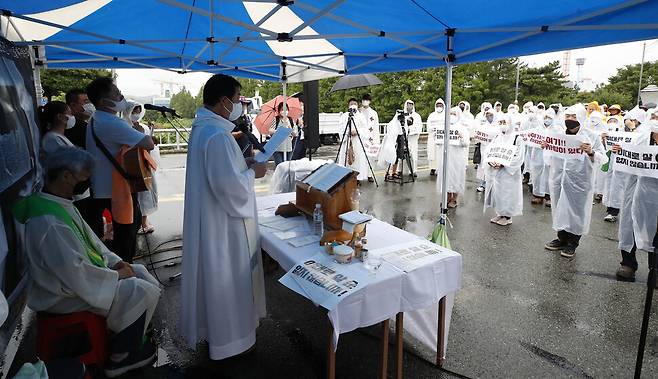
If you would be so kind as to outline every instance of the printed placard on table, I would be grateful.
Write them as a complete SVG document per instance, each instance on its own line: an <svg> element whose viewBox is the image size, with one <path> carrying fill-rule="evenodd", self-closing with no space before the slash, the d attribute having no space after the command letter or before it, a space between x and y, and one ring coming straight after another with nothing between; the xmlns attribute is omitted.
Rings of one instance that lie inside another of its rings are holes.
<svg viewBox="0 0 658 379"><path fill-rule="evenodd" d="M449 132L449 145L461 145L461 142L459 136L459 131L455 129L450 129ZM436 129L435 136L435 143L437 144L441 144L441 146L444 142L444 138L445 130L443 129Z"/></svg>
<svg viewBox="0 0 658 379"><path fill-rule="evenodd" d="M441 253L451 251L447 249L423 239L418 239L401 244L379 249L371 250L368 254L381 256L384 260L400 270L408 273L419 268L433 263L441 259L442 255Z"/></svg>
<svg viewBox="0 0 658 379"><path fill-rule="evenodd" d="M546 145L544 149L545 154L548 154L567 159L584 159L584 153L580 146L583 143L590 143L588 139L584 136L578 135L572 135L551 133L546 135L545 142Z"/></svg>
<svg viewBox="0 0 658 379"><path fill-rule="evenodd" d="M621 150L618 154L613 155L614 161L613 170L623 172L634 175L658 178L658 146L627 144L629 143L619 143Z"/></svg>
<svg viewBox="0 0 658 379"><path fill-rule="evenodd" d="M512 144L495 143L487 148L486 155L484 162L486 164L492 163L496 163L505 166L510 166L512 161L514 157L519 151L519 146Z"/></svg>
<svg viewBox="0 0 658 379"><path fill-rule="evenodd" d="M499 131L494 128L490 127L484 127L480 126L475 132L474 139L484 145L491 143L495 137L499 134Z"/></svg>
<svg viewBox="0 0 658 379"><path fill-rule="evenodd" d="M357 260L351 264L340 264L335 262L332 256L322 252L320 252L314 256L299 262L292 267L279 281L283 285L330 311L334 309L342 300L351 294L367 286L370 280L370 274Z"/></svg>
<svg viewBox="0 0 658 379"><path fill-rule="evenodd" d="M541 128L536 128L517 133L521 139L523 143L528 147L537 148L541 148L544 141L546 137L546 130L540 129Z"/></svg>
<svg viewBox="0 0 658 379"><path fill-rule="evenodd" d="M609 150L614 146L622 143L626 143L630 144L633 143L633 140L638 134L630 132L608 132L605 139L606 145L606 149Z"/></svg>

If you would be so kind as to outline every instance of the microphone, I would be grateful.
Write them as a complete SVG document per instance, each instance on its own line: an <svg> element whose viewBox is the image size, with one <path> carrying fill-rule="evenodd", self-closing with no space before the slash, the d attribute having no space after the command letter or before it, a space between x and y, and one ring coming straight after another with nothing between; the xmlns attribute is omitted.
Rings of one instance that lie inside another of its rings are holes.
<svg viewBox="0 0 658 379"><path fill-rule="evenodd" d="M178 115L174 109L164 106L158 106L151 104L144 104L144 108L147 110L152 110L160 112L164 114L166 111L166 113L170 113L173 117L180 118L182 117Z"/></svg>

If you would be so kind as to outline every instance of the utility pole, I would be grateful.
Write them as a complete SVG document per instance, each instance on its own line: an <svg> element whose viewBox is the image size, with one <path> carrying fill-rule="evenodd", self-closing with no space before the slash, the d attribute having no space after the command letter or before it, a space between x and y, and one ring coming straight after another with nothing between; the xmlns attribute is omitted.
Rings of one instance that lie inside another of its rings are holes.
<svg viewBox="0 0 658 379"><path fill-rule="evenodd" d="M514 103L518 105L519 86L520 72L520 57L518 57L517 60L516 78L515 91L515 99Z"/></svg>

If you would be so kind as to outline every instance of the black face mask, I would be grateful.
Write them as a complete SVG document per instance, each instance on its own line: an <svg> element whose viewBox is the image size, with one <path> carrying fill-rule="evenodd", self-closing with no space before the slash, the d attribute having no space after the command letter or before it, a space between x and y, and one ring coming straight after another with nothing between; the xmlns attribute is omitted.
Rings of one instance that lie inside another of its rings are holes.
<svg viewBox="0 0 658 379"><path fill-rule="evenodd" d="M89 177L86 181L79 182L74 186L73 190L73 194L76 195L80 195L84 193L90 188L91 184L91 180Z"/></svg>
<svg viewBox="0 0 658 379"><path fill-rule="evenodd" d="M565 120L565 125L567 129L572 130L578 128L580 125L578 121L574 120Z"/></svg>
<svg viewBox="0 0 658 379"><path fill-rule="evenodd" d="M465 107L464 105L459 105L459 107L462 111L466 108Z"/></svg>

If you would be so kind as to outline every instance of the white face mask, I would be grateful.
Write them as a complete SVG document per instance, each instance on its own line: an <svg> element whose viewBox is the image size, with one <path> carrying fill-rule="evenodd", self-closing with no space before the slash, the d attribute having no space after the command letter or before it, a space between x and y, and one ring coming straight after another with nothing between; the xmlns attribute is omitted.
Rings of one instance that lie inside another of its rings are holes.
<svg viewBox="0 0 658 379"><path fill-rule="evenodd" d="M438 113L442 113L444 109L444 107L442 106L437 106L436 105L435 110Z"/></svg>
<svg viewBox="0 0 658 379"><path fill-rule="evenodd" d="M139 114L132 113L129 118L133 122L139 122L141 118Z"/></svg>
<svg viewBox="0 0 658 379"><path fill-rule="evenodd" d="M96 109L95 110L95 106L91 103L85 103L84 105L83 103L84 114L88 116L91 116Z"/></svg>
<svg viewBox="0 0 658 379"><path fill-rule="evenodd" d="M590 118L590 121L592 125L598 126L601 122L601 120L597 118Z"/></svg>
<svg viewBox="0 0 658 379"><path fill-rule="evenodd" d="M451 114L450 117L450 124L453 125L457 123L458 121L458 117L455 115Z"/></svg>
<svg viewBox="0 0 658 379"><path fill-rule="evenodd" d="M76 121L75 117L71 115L67 115L67 120L66 129L70 129L74 127L76 122Z"/></svg>
<svg viewBox="0 0 658 379"><path fill-rule="evenodd" d="M124 111L125 110L129 107L129 105L126 99L124 97L123 99L119 101L115 101L110 99L106 99L106 101L113 103L113 106L108 107L113 110L115 113L119 113Z"/></svg>
<svg viewBox="0 0 658 379"><path fill-rule="evenodd" d="M506 125L507 124L503 125L500 125L501 132L504 134L506 134L510 132L510 125Z"/></svg>
<svg viewBox="0 0 658 379"><path fill-rule="evenodd" d="M370 100L364 100L363 99L362 104L364 107L368 107L370 104Z"/></svg>
<svg viewBox="0 0 658 379"><path fill-rule="evenodd" d="M240 101L236 102L232 102L232 109L230 110L223 105L226 111L229 111L228 120L232 122L238 119L242 114L242 106Z"/></svg>
<svg viewBox="0 0 658 379"><path fill-rule="evenodd" d="M552 119L544 119L544 125L547 127L551 125L552 125L553 121Z"/></svg>

